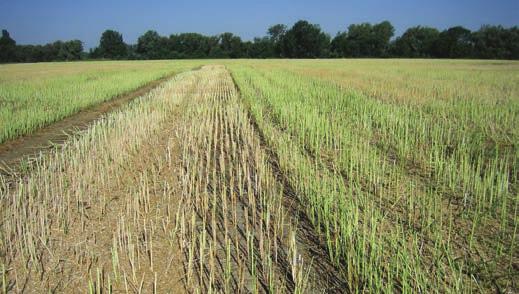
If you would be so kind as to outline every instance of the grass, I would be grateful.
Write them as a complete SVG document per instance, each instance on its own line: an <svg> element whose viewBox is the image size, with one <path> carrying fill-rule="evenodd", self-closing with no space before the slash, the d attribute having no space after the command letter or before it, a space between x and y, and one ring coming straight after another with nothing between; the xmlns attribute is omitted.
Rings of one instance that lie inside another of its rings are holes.
<svg viewBox="0 0 519 294"><path fill-rule="evenodd" d="M518 63L486 61L383 60L244 60L230 61L182 73L121 110L107 115L79 136L72 137L63 147L24 163L19 175L0 176L0 239L2 291L85 289L91 293L112 292L243 292L316 293L321 292L430 293L516 292L519 260L517 241L519 197L519 120ZM200 62L183 63L174 68L186 69Z"/></svg>
<svg viewBox="0 0 519 294"><path fill-rule="evenodd" d="M152 81L171 74L181 72L196 66L196 62L147 61L143 62L91 62L57 63L23 64L0 65L0 143L32 132L37 129L76 113L84 109L108 100L114 97L136 89Z"/></svg>
<svg viewBox="0 0 519 294"><path fill-rule="evenodd" d="M427 67L443 67L445 83L429 79L422 80L417 89L414 84L394 86L402 77L399 73L376 79L378 73L355 67L361 73L353 80L341 80L351 63L347 60L333 63L300 61L275 65L269 62L231 65L231 69L244 98L252 105L253 113L270 139L270 143L279 155L285 173L290 174L315 228L326 236L330 257L353 286L352 290L423 292L475 291L497 287L502 290L518 287L512 281L517 272L514 266L518 260L516 243L518 191L518 98L516 89L517 74L513 71L501 81L494 80L493 73L477 75L482 88L490 88L489 80L500 84L489 97L473 96L474 89L451 85L450 75L474 84L471 69L459 70L465 63L418 62L417 77L423 75ZM402 68L395 66L385 71L401 70L413 73L407 61L402 61ZM374 61L353 61L358 64L373 66ZM492 69L492 64L478 63L481 68ZM433 92L440 87L444 92Z"/></svg>
<svg viewBox="0 0 519 294"><path fill-rule="evenodd" d="M175 238L170 234L174 226L174 185L171 135L162 130L173 124L171 115L195 81L191 76L182 74L143 97L139 98L122 111L113 113L97 122L81 136L73 138L64 147L38 159L30 171L30 179L2 177L1 203L2 227L0 246L5 253L2 257L2 264L9 269L4 288L18 292L25 288L44 292L49 289L59 289L66 292L79 288L99 293L99 288L108 291L108 283L111 288L152 289L156 285L152 276L160 274L159 279L166 280L161 287L178 288L176 280L167 278L174 273L170 263L176 258L169 249ZM47 267L61 269L61 273L73 273L73 278L62 285L59 271L43 271ZM42 280L37 273L46 274L46 279ZM164 240L158 245L155 240Z"/></svg>
<svg viewBox="0 0 519 294"><path fill-rule="evenodd" d="M222 66L211 68L208 75L202 79L200 87L204 91L193 96L186 117L185 129L180 134L186 140L182 154L182 178L183 188L181 205L177 217L180 221L180 238L190 245L181 248L188 261L187 272L188 290L207 292L286 292L303 293L307 290L320 292L326 288L316 282L319 278L311 261L313 257L309 251L310 244L299 234L303 229L293 209L295 204L287 202L283 184L277 180L274 168L254 127L228 72Z"/></svg>

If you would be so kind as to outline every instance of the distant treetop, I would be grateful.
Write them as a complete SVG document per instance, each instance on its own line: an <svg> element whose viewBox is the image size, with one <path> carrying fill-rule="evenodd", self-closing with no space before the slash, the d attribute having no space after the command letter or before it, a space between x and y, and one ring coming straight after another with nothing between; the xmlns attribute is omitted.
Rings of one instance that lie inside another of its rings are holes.
<svg viewBox="0 0 519 294"><path fill-rule="evenodd" d="M163 36L152 30L146 32L138 38L137 44L131 45L124 43L122 34L114 30L105 30L100 37L99 46L85 53L81 41L75 40L64 42L58 41L44 45L18 45L10 36L8 31L4 29L0 41L0 62L29 62L90 59L187 59L214 58L362 58L366 57L377 58L397 57L416 58L468 58L491 59L519 59L519 27L505 28L501 26L486 25L473 32L461 26L455 26L439 32L436 28L421 26L411 27L394 40L394 26L388 21L383 21L377 24L365 23L349 25L345 31L339 32L333 39L317 25L301 19L289 28L283 24L276 24L268 28L267 36L254 38L253 41L243 41L240 37L229 32L214 36L207 36L196 33L186 33Z"/></svg>

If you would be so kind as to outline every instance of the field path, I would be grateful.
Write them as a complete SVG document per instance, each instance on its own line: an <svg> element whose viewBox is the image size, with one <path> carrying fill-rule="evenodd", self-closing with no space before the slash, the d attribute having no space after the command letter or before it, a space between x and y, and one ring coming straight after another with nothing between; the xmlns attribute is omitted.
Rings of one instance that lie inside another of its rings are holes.
<svg viewBox="0 0 519 294"><path fill-rule="evenodd" d="M181 292L184 287L180 253L175 235L175 213L178 208L179 190L179 152L178 123L187 102L198 81L198 71L191 71L164 82L147 95L137 99L121 111L112 113L95 122L80 135L70 138L62 148L53 150L36 159L30 170L22 178L0 177L0 265L4 290L19 293L70 292L161 292Z"/></svg>
<svg viewBox="0 0 519 294"><path fill-rule="evenodd" d="M47 126L41 128L31 134L22 136L18 138L0 144L0 170L8 170L11 165L15 164L25 157L35 156L41 151L47 150L58 144L65 142L73 134L79 131L88 129L94 122L106 114L117 110L131 101L136 98L147 94L160 85L171 78L174 74L152 81L137 89L117 96L112 99L83 110L79 112Z"/></svg>

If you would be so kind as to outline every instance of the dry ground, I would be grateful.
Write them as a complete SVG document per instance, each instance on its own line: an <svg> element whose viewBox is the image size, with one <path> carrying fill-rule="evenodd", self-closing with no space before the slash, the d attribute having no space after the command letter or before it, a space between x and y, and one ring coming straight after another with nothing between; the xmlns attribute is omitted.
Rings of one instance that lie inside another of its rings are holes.
<svg viewBox="0 0 519 294"><path fill-rule="evenodd" d="M312 229L283 174L279 170L278 160L266 144L245 106L239 101L239 94L227 70L222 66L206 66L161 83L158 87L131 104L104 116L80 135L67 140L63 148L55 149L32 161L27 169L17 175L2 176L0 183L1 269L3 291L31 293L52 292L98 292L169 293L208 291L241 293L254 292L341 292L347 289L338 273L328 261L323 240ZM59 137L57 129L67 130L85 124L155 86L158 82L139 91L66 120L36 134L4 145L0 150L3 159L12 163L34 147Z"/></svg>

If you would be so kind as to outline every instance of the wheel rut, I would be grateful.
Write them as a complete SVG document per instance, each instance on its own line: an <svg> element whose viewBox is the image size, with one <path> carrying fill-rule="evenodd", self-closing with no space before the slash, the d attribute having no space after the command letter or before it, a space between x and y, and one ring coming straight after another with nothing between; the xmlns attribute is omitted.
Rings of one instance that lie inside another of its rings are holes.
<svg viewBox="0 0 519 294"><path fill-rule="evenodd" d="M0 144L0 173L8 174L14 172L13 166L15 166L24 159L30 159L42 152L44 152L64 143L72 136L78 132L86 130L97 120L109 113L119 110L136 98L146 95L176 75L176 73L165 76L157 80L152 81L134 90L116 96L111 99L80 111L59 121L52 123L37 130L34 133L10 140Z"/></svg>

